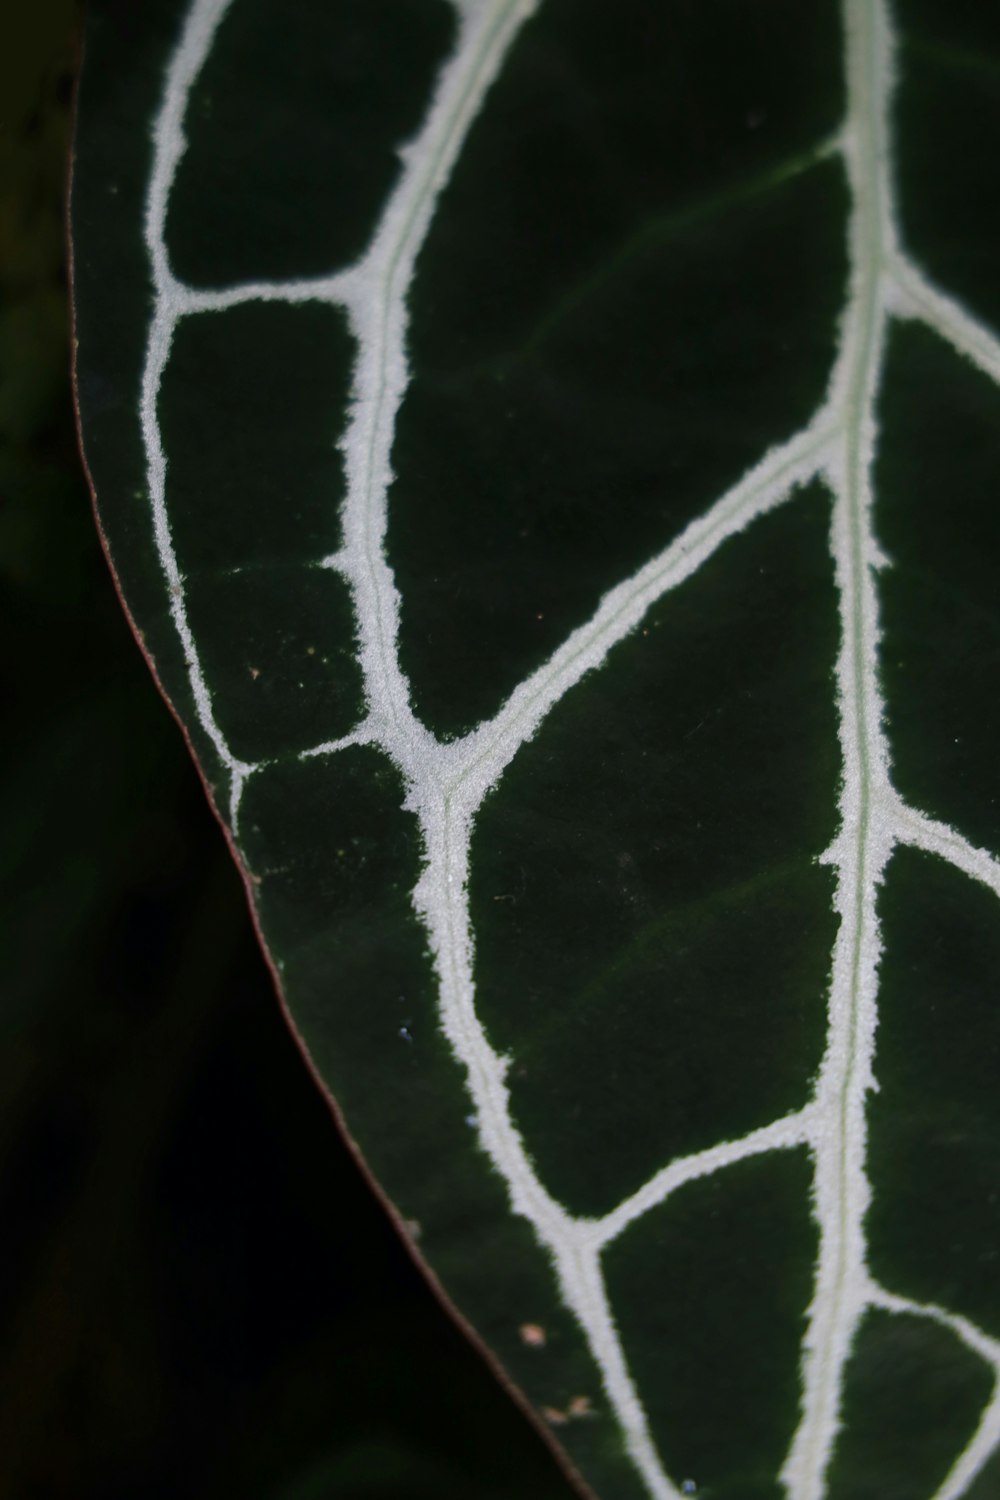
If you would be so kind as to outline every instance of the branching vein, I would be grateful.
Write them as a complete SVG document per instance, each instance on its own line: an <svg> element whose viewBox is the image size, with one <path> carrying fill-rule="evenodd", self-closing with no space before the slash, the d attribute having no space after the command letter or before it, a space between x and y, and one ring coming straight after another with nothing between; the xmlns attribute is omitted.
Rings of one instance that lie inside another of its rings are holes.
<svg viewBox="0 0 1000 1500"><path fill-rule="evenodd" d="M140 404L154 536L199 723L230 776L230 821L238 837L240 791L257 768L233 754L220 727L186 612L185 585L170 533L167 465L157 416L160 387L179 320L258 301L323 302L344 308L357 346L350 419L342 441L347 481L342 548L322 562L348 580L356 613L366 700L365 718L352 733L306 753L335 754L352 743L378 744L402 771L424 841L424 870L412 898L430 939L440 987L441 1025L466 1074L481 1142L508 1189L512 1211L527 1217L552 1260L562 1295L583 1330L632 1459L654 1500L679 1500L680 1492L661 1461L615 1325L601 1269L601 1252L623 1231L686 1184L768 1151L805 1148L814 1162L813 1209L819 1231L819 1254L803 1346L801 1415L781 1475L790 1500L822 1500L840 1420L845 1371L860 1321L868 1307L929 1318L947 1327L992 1368L995 1386L978 1427L933 1500L959 1500L1000 1443L1000 1344L956 1313L907 1300L873 1284L867 1270L865 1215L868 1205L866 1096L872 1087L880 942L876 892L894 846L907 843L933 854L1000 895L1000 860L902 800L892 786L877 667L879 639L872 477L877 438L876 404L889 319L919 319L1000 384L1000 341L968 311L930 283L900 246L893 195L890 127L894 40L886 0L844 0L848 115L830 150L843 160L853 203L848 230L850 278L829 390L812 421L761 460L662 552L599 600L592 617L514 691L495 716L458 741L443 744L415 717L398 653L399 599L385 549L390 460L397 414L407 385L407 295L438 196L505 53L534 8L533 0L452 0L459 23L457 44L440 75L422 128L401 152L402 170L362 260L323 277L202 289L182 284L171 271L165 232L169 196L185 147L184 123L189 96L231 0L194 0L167 71L146 206L146 239L155 291ZM834 495L831 541L842 618L837 680L843 772L839 833L824 858L834 867L839 930L832 959L826 1052L810 1102L797 1113L667 1165L601 1220L574 1218L540 1180L513 1116L504 1059L494 1050L476 1013L472 935L467 893L471 833L482 800L555 705L639 623L656 600L695 574L725 542L819 475Z"/></svg>

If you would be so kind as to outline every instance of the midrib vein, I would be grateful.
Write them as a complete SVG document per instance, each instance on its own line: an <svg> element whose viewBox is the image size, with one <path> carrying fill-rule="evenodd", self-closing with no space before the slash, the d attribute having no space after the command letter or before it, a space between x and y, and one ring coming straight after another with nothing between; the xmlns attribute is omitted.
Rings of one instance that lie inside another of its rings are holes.
<svg viewBox="0 0 1000 1500"><path fill-rule="evenodd" d="M871 1195L866 1173L867 1130L864 1098L870 1086L878 941L875 893L889 848L874 837L873 812L886 762L877 679L878 632L871 569L875 554L871 526L871 468L874 455L875 403L884 342L886 235L890 220L886 124L888 78L885 20L880 0L849 0L846 7L848 103L845 158L852 195L850 299L843 329L843 460L831 473L836 495L832 531L840 597L841 647L838 669L844 785L841 800L841 827L836 841L837 905L842 917L834 956L827 1055L814 1094L821 1111L814 1143L816 1213L820 1236L816 1288L807 1330L802 1419L782 1474L791 1500L821 1500L839 1423L846 1364L867 1297L864 1218Z"/></svg>

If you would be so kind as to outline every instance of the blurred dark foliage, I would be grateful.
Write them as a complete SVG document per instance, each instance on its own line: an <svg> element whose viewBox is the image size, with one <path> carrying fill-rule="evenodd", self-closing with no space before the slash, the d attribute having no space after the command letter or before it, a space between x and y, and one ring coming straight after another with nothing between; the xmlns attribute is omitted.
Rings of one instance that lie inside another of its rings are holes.
<svg viewBox="0 0 1000 1500"><path fill-rule="evenodd" d="M0 1500L109 1500L246 1496L293 1500L564 1498L570 1491L541 1444L431 1297L354 1166L285 1028L247 919L241 888L183 746L131 639L99 550L76 449L69 378L63 203L79 16L74 0L37 0L7 16L0 72L0 663L2 674L0 984Z"/></svg>

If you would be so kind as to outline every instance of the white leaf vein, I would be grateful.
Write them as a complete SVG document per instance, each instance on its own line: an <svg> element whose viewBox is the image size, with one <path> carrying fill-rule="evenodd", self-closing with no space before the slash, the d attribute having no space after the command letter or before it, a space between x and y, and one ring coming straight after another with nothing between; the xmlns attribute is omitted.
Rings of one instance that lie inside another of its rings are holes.
<svg viewBox="0 0 1000 1500"><path fill-rule="evenodd" d="M840 1421L846 1365L867 1308L928 1317L947 1327L992 1368L995 1385L978 1427L933 1500L958 1500L1000 1445L1000 1344L957 1313L908 1300L877 1286L868 1275L864 1221L868 1204L866 1096L872 1087L881 940L875 898L893 848L907 844L933 854L1000 895L1000 861L950 827L907 805L892 785L878 672L879 630L875 570L883 564L872 522L872 471L878 435L876 409L888 324L893 317L920 320L1000 385L1000 342L989 328L929 280L900 246L893 192L890 124L894 39L887 0L843 0L848 113L829 151L844 162L852 203L848 231L850 277L829 390L805 428L772 450L661 552L602 598L591 617L512 693L496 715L459 740L442 744L414 714L398 653L399 597L385 552L394 424L410 377L406 356L407 296L435 205L477 112L522 24L536 7L532 0L452 0L459 26L455 49L440 71L423 125L400 153L402 171L360 261L320 277L200 289L181 282L171 270L166 238L168 200L186 145L184 126L189 96L232 0L193 0L168 67L156 125L144 226L155 294L139 403L153 531L199 725L230 776L229 819L237 836L241 793L258 766L235 756L222 732L187 615L184 577L174 548L167 500L168 470L157 413L161 384L179 321L256 302L323 303L343 308L357 347L349 421L342 440L347 484L341 549L323 562L348 580L356 615L366 703L364 719L349 735L314 746L305 756L336 754L351 744L377 744L400 768L423 838L425 864L412 900L426 928L438 977L441 1025L466 1074L481 1144L507 1186L512 1211L527 1218L553 1262L561 1293L589 1345L630 1456L654 1500L681 1500L662 1462L615 1323L601 1267L601 1253L628 1227L685 1185L772 1150L807 1149L813 1162L813 1211L820 1237L813 1293L803 1342L801 1411L781 1476L790 1500L822 1500ZM476 1013L473 934L467 895L470 841L477 811L511 760L567 692L641 622L655 601L690 578L728 541L818 475L833 492L831 547L840 606L841 642L836 671L843 776L838 837L824 858L835 870L839 930L832 958L826 1051L810 1101L797 1113L669 1163L600 1220L574 1217L545 1189L515 1121L506 1079L509 1061L494 1050Z"/></svg>

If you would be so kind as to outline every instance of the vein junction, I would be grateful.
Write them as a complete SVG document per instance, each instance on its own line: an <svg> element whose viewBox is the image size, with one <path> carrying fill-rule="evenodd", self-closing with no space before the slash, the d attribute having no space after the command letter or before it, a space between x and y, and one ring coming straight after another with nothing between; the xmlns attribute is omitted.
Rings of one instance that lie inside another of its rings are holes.
<svg viewBox="0 0 1000 1500"><path fill-rule="evenodd" d="M1000 895L1000 861L902 801L892 786L877 670L879 631L875 572L881 563L872 522L872 470L877 438L876 403L889 318L919 318L1000 384L1000 344L991 332L927 280L900 246L893 200L889 116L893 71L893 33L886 0L843 0L849 109L838 143L853 199L849 225L850 281L827 397L806 427L778 446L646 565L603 597L591 618L514 691L495 716L458 741L442 743L416 718L398 658L399 597L385 555L390 457L396 417L406 386L406 297L435 203L505 53L538 0L452 0L460 30L419 134L401 153L402 171L363 259L328 277L200 290L180 282L171 272L164 234L169 195L185 146L187 99L232 0L194 0L170 64L155 133L145 230L156 292L140 399L155 538L200 725L230 776L229 818L237 836L241 791L257 767L233 755L218 724L186 612L183 576L173 547L166 497L167 466L157 413L160 385L180 319L253 301L323 302L344 308L357 345L350 421L342 441L347 478L343 548L324 562L349 581L357 617L368 710L354 733L306 753L324 755L356 742L379 745L403 773L424 840L425 865L412 899L428 933L439 979L441 1024L467 1075L481 1144L507 1184L512 1211L528 1218L554 1265L563 1299L580 1323L630 1455L652 1497L681 1500L661 1461L615 1325L601 1270L601 1253L624 1229L685 1184L767 1151L807 1147L814 1164L813 1207L821 1241L803 1348L801 1415L781 1475L789 1500L822 1500L839 1424L846 1364L866 1309L918 1315L945 1325L994 1370L994 1390L973 1436L932 1500L959 1500L1000 1442L1000 1344L954 1312L898 1297L873 1282L867 1270L864 1222L871 1191L866 1172L866 1096L872 1086L880 939L875 897L893 847L906 843L935 854ZM724 542L818 476L834 495L831 543L840 602L841 642L837 672L843 774L839 833L824 858L834 867L840 925L832 962L826 1051L811 1100L802 1110L746 1135L672 1162L600 1220L574 1218L545 1190L514 1121L505 1076L509 1061L494 1051L476 1014L467 880L472 824L484 797L554 705L638 623L656 600L691 576Z"/></svg>

